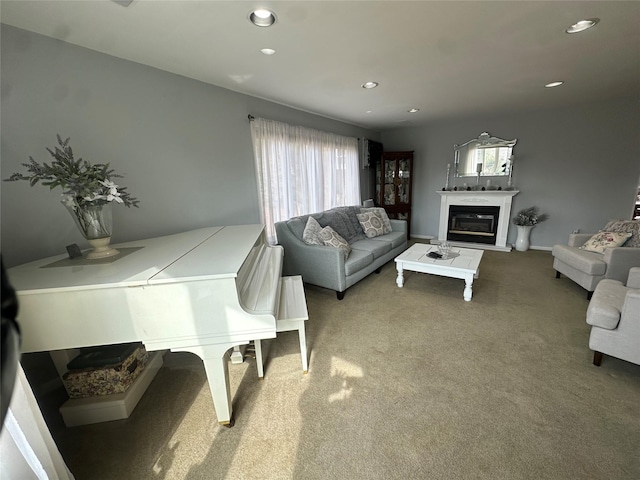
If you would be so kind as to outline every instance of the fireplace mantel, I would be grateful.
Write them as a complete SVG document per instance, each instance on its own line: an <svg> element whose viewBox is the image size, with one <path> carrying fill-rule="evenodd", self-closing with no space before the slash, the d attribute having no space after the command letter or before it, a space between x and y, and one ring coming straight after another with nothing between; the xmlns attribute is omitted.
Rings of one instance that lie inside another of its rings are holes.
<svg viewBox="0 0 640 480"><path fill-rule="evenodd" d="M463 246L469 246L475 248L488 249L504 251L511 251L511 246L507 246L507 236L510 220L512 197L520 192L517 190L491 190L487 191L440 191L436 192L441 196L441 202L439 228L438 241L443 241L447 239L449 211L449 207L453 205L482 206L496 206L500 208L495 245L469 243L465 242L449 242Z"/></svg>

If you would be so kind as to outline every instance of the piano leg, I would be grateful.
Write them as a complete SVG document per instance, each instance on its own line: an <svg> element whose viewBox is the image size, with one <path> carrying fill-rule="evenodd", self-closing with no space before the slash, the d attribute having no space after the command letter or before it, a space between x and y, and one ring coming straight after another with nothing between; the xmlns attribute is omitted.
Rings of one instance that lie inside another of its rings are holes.
<svg viewBox="0 0 640 480"><path fill-rule="evenodd" d="M204 345L172 349L172 351L184 351L192 353L200 357L203 361L214 405L215 411L219 424L227 427L231 427L235 424L232 415L232 407L229 378L228 361L226 353L233 345Z"/></svg>
<svg viewBox="0 0 640 480"><path fill-rule="evenodd" d="M256 357L256 361L258 376L259 379L262 380L264 379L264 372L262 352L261 344L261 340L254 340L255 351Z"/></svg>
<svg viewBox="0 0 640 480"><path fill-rule="evenodd" d="M234 364L242 364L244 361L244 354L246 347L246 345L237 345L233 347L233 350L230 356L231 362Z"/></svg>

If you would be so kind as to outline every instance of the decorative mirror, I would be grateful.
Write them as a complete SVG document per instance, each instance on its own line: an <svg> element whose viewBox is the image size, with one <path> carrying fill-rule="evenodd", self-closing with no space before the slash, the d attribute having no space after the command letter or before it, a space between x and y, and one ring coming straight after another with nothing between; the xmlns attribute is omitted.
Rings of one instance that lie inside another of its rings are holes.
<svg viewBox="0 0 640 480"><path fill-rule="evenodd" d="M518 139L506 140L492 136L488 133L484 132L476 139L472 139L461 145L454 145L455 158L454 163L454 175L457 177L490 176L505 176L510 175L513 162L513 149Z"/></svg>

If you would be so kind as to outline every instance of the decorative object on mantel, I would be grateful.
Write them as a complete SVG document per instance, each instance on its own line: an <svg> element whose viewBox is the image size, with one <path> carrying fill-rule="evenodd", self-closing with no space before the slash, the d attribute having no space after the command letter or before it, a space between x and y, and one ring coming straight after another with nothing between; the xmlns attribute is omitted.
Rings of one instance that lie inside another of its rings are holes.
<svg viewBox="0 0 640 480"><path fill-rule="evenodd" d="M513 154L511 155L510 155L506 164L506 168L508 173L508 178L506 190L511 191L516 189L513 185L513 167L515 158Z"/></svg>
<svg viewBox="0 0 640 480"><path fill-rule="evenodd" d="M451 165L449 164L447 164L447 170L445 188L444 186L443 191L449 191L451 190L450 183L450 169Z"/></svg>
<svg viewBox="0 0 640 480"><path fill-rule="evenodd" d="M530 242L529 241L530 232L534 226L548 218L547 214L539 214L537 205L520 210L512 220L517 229L517 237L515 245L516 250L521 251L525 251L529 249Z"/></svg>
<svg viewBox="0 0 640 480"><path fill-rule="evenodd" d="M126 188L115 184L112 178L124 178L109 168L109 164L92 164L80 158L75 160L69 142L70 138L64 140L57 134L58 145L54 150L46 148L54 160L51 164L39 164L29 155L29 163L22 164L27 170L28 174L14 173L4 181L28 180L31 187L40 182L51 189L60 186L63 190L61 202L69 211L82 234L94 249L86 255L86 259L98 259L118 255L118 250L109 247L112 230L112 215L111 208L112 202L121 203L128 207L138 207L139 201L127 192Z"/></svg>

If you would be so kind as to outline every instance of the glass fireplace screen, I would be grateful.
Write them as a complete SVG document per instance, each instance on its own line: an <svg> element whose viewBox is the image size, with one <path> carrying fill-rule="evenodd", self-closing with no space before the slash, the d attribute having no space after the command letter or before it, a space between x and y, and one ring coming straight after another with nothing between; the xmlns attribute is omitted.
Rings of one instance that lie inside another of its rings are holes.
<svg viewBox="0 0 640 480"><path fill-rule="evenodd" d="M477 243L495 244L500 209L496 206L450 206L448 228L447 239L451 241L463 241Z"/></svg>

